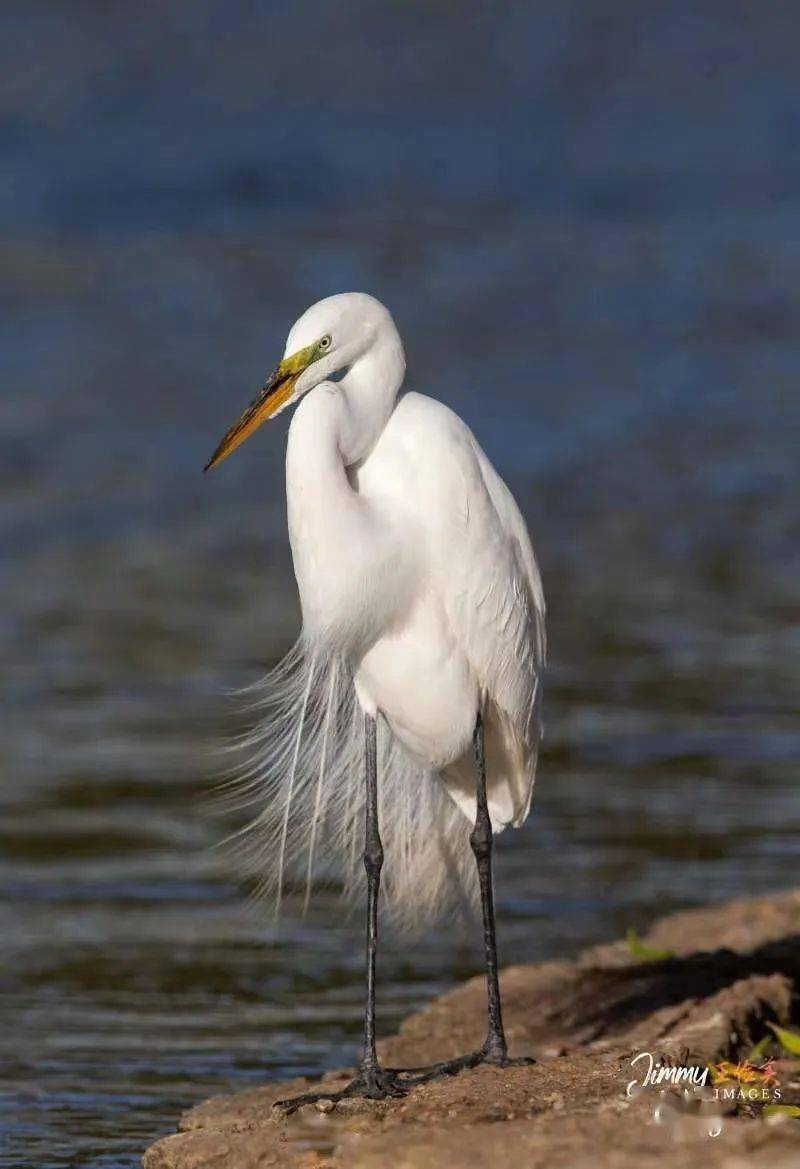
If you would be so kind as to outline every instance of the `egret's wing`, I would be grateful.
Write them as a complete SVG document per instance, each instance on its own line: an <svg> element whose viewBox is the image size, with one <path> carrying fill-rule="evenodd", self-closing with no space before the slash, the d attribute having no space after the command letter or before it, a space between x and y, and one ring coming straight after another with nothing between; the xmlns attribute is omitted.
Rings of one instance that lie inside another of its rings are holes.
<svg viewBox="0 0 800 1169"><path fill-rule="evenodd" d="M439 589L452 633L473 669L486 701L488 776L493 823L521 823L528 811L540 736L540 681L545 659L545 608L541 579L525 523L512 496L465 424L443 405L431 402L428 458L436 484L430 519L434 532L431 543Z"/></svg>
<svg viewBox="0 0 800 1169"><path fill-rule="evenodd" d="M531 712L530 701L540 679L546 656L545 605L540 574L528 532L512 494L471 435L485 494L478 488L469 491L469 504L464 541L474 569L452 596L449 611L467 633L467 643L471 648L470 659L489 697L515 719L524 720Z"/></svg>

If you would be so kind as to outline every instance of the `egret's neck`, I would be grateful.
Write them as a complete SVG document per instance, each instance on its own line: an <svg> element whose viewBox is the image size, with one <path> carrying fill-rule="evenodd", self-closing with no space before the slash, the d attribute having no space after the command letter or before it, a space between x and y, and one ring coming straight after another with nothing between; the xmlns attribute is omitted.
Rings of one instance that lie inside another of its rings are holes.
<svg viewBox="0 0 800 1169"><path fill-rule="evenodd" d="M394 329L391 334L381 337L370 348L352 364L338 384L344 401L339 430L339 448L346 467L350 466L365 458L376 442L391 416L405 374L405 359L401 341Z"/></svg>
<svg viewBox="0 0 800 1169"><path fill-rule="evenodd" d="M364 441L364 416L376 427L380 426L377 412L358 413L359 429L355 427L356 412L350 408L339 385L325 382L309 392L299 404L291 423L287 447L286 474L289 533L302 608L304 631L315 639L341 652L354 653L363 640L366 645L373 632L356 604L366 585L353 589L353 581L370 582L380 578L372 557L381 547L380 533L375 533L374 516L350 483L343 447L348 441Z"/></svg>
<svg viewBox="0 0 800 1169"><path fill-rule="evenodd" d="M373 511L353 486L347 470L370 453L392 414L406 366L399 337L393 332L377 339L366 353L355 360L339 383L322 383L307 393L297 408L290 427L286 462L289 532L303 612L304 630L318 640L357 656L376 634L373 625L383 611L378 602L371 606L365 600L368 590L384 579L389 561L395 588L383 590L395 600L402 592L387 533L376 523Z"/></svg>

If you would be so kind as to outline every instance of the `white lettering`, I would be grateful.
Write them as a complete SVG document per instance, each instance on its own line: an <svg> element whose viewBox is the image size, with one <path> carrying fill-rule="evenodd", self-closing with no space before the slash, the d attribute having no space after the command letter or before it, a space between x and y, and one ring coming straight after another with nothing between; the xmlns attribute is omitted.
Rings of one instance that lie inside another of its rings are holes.
<svg viewBox="0 0 800 1169"><path fill-rule="evenodd" d="M654 1060L652 1054L648 1052L642 1052L631 1060L631 1068L640 1061L644 1059L649 1061L649 1065L648 1070L642 1083L642 1086L646 1086L651 1080L654 1068ZM638 1079L634 1079L629 1082L626 1092L628 1097L632 1097L636 1089L639 1085Z"/></svg>
<svg viewBox="0 0 800 1169"><path fill-rule="evenodd" d="M660 1084L665 1082L675 1084L687 1082L697 1087L701 1087L706 1085L709 1073L708 1067L700 1067L695 1065L681 1066L656 1065L653 1055L649 1052L641 1052L631 1060L631 1068L641 1061L646 1061L646 1071L643 1080L635 1078L628 1083L626 1093L629 1098L635 1095L637 1088Z"/></svg>

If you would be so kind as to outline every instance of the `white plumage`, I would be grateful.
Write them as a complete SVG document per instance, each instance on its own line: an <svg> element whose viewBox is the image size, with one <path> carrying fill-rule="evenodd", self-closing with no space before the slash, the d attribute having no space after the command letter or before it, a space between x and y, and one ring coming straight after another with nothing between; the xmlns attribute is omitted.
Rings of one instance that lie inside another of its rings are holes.
<svg viewBox="0 0 800 1169"><path fill-rule="evenodd" d="M540 683L545 653L544 602L540 577L526 527L511 494L464 423L446 405L414 392L398 397L406 367L400 338L387 309L366 294L343 294L318 302L301 317L289 334L284 361L261 396L220 444L214 463L263 419L301 398L289 431L286 468L289 532L303 615L302 633L290 656L262 683L263 721L248 739L249 760L238 782L259 810L244 836L254 871L279 900L288 871L306 879L343 870L348 889L360 888L364 812L362 712L378 718L380 828L386 852L384 886L387 903L401 924L416 927L428 923L455 890L475 887L468 826L475 818L476 776L472 742L477 712L484 716L489 811L494 831L523 822L530 806L540 734Z"/></svg>

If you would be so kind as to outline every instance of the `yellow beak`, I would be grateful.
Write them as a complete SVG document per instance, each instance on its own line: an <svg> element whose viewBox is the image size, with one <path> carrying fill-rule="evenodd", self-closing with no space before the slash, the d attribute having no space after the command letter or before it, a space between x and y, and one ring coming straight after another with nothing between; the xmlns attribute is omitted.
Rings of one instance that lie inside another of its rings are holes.
<svg viewBox="0 0 800 1169"><path fill-rule="evenodd" d="M318 346L313 344L298 351L281 362L257 396L223 437L203 470L211 469L228 456L265 421L271 417L291 399L297 380L318 354Z"/></svg>

